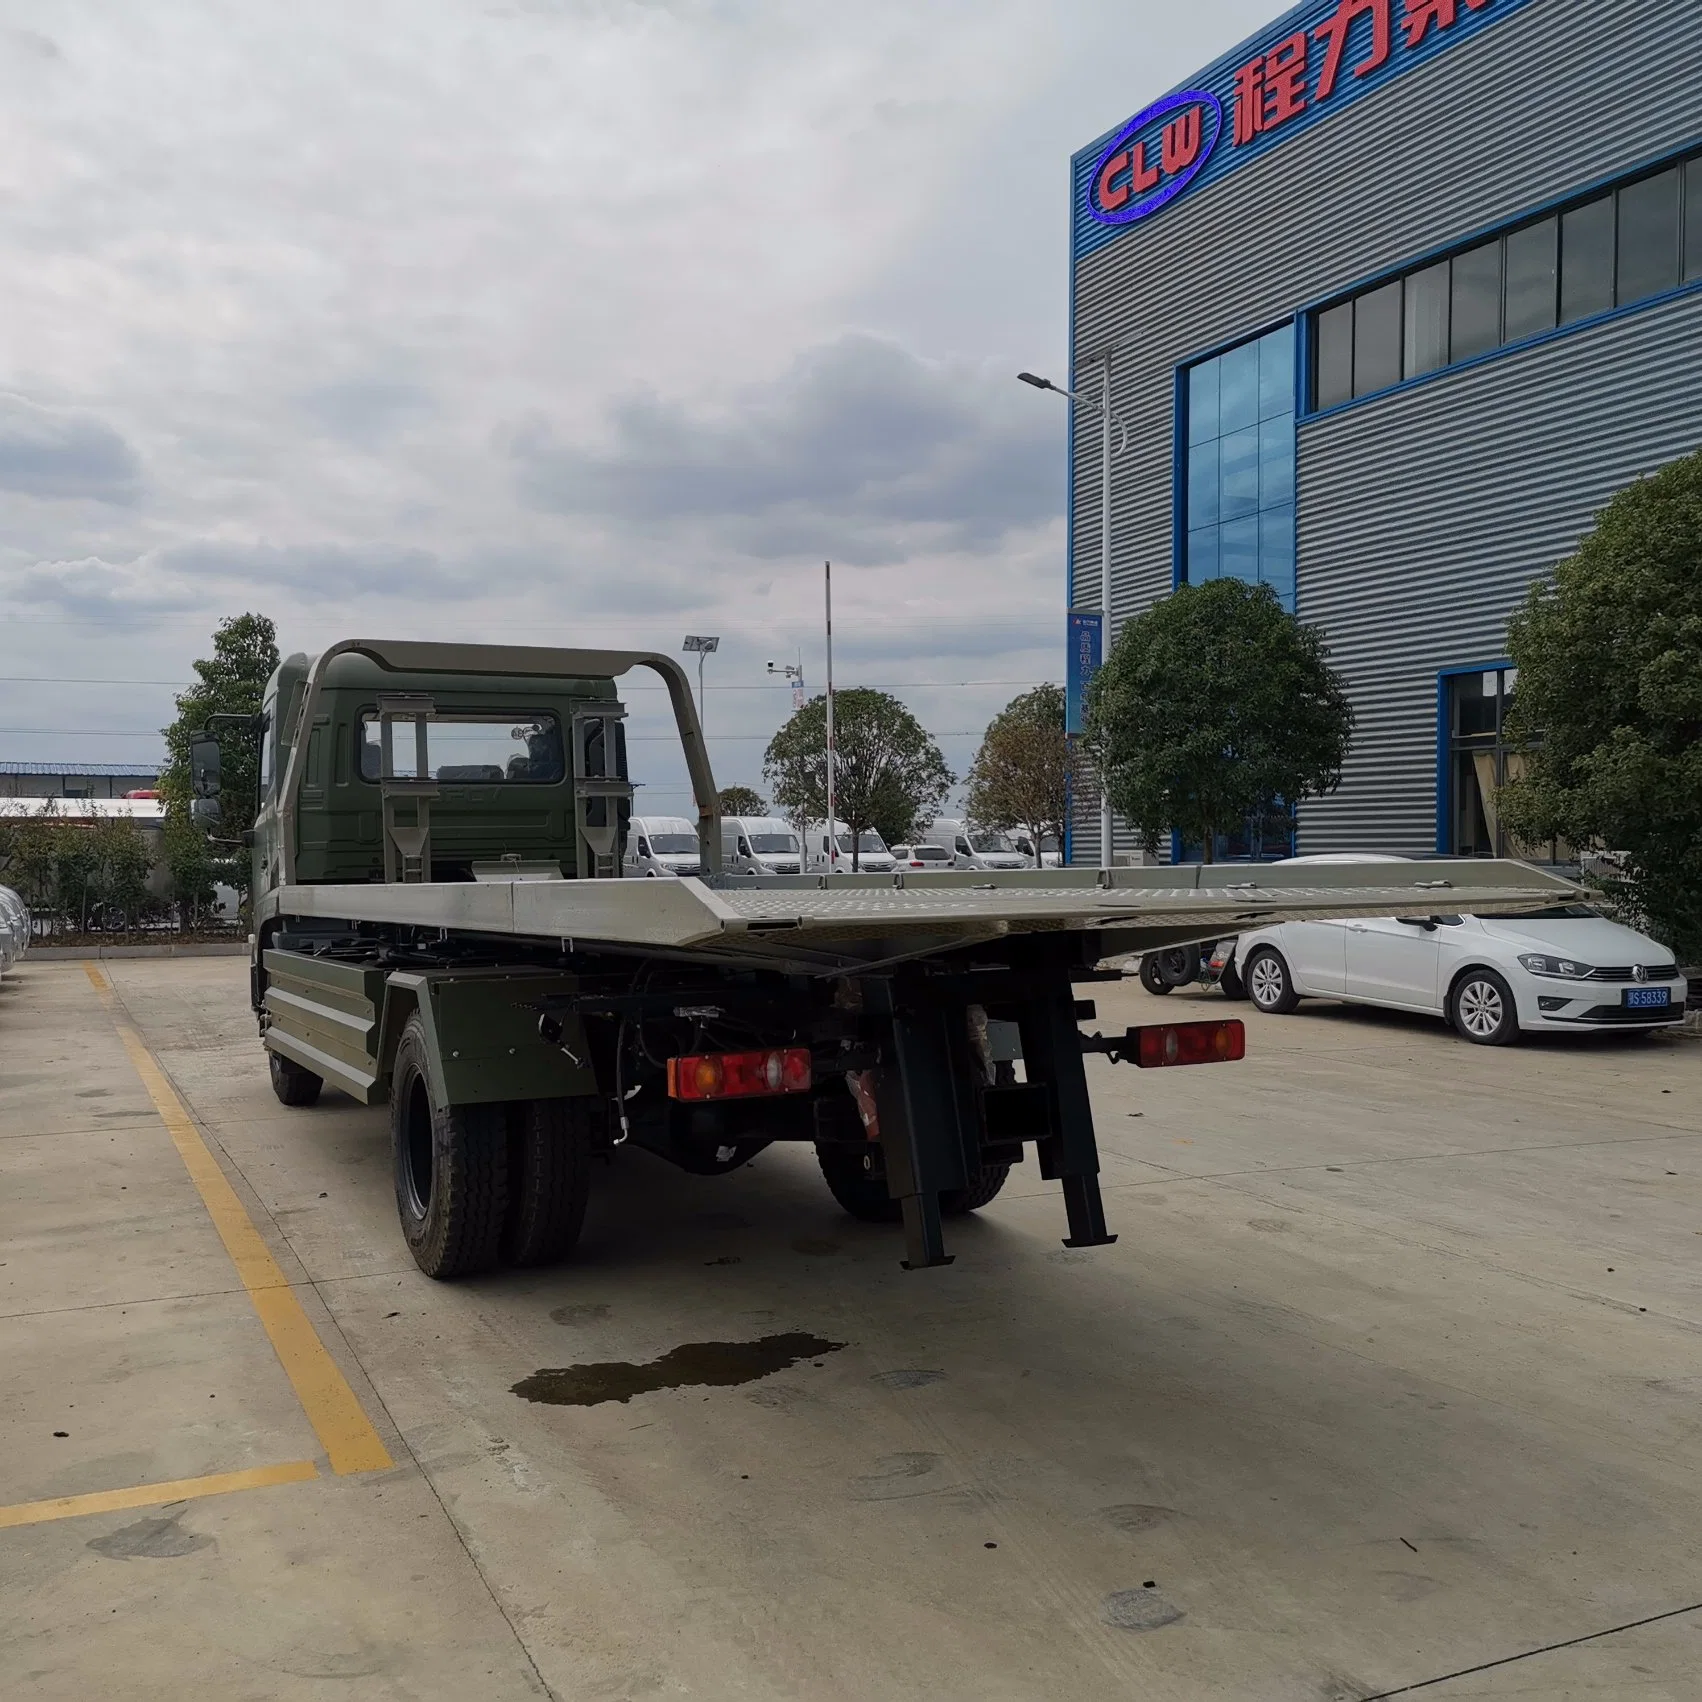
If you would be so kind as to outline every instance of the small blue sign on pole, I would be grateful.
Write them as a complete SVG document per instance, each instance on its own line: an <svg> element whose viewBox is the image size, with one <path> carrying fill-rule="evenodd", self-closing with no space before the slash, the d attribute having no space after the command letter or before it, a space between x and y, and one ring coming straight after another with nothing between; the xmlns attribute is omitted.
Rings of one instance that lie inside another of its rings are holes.
<svg viewBox="0 0 1702 1702"><path fill-rule="evenodd" d="M1072 611L1067 616L1066 714L1066 733L1073 736L1083 732L1085 704L1088 687L1103 661L1103 615L1097 611Z"/></svg>

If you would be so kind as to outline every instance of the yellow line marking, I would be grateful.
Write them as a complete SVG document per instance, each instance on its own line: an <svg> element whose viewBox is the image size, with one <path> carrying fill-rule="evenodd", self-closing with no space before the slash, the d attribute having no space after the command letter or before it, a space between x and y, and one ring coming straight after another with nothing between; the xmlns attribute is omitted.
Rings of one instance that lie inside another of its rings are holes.
<svg viewBox="0 0 1702 1702"><path fill-rule="evenodd" d="M85 962L85 970L113 1017L120 1038L207 1209L303 1409L325 1449L333 1471L340 1474L388 1469L394 1462L356 1396L307 1317L296 1294L194 1124L190 1114L138 1032L112 1010L110 982L94 964Z"/></svg>
<svg viewBox="0 0 1702 1702"><path fill-rule="evenodd" d="M155 1505L313 1479L319 1474L313 1461L295 1461L282 1464L182 1480L54 1498L0 1508L0 1529L89 1515Z"/></svg>

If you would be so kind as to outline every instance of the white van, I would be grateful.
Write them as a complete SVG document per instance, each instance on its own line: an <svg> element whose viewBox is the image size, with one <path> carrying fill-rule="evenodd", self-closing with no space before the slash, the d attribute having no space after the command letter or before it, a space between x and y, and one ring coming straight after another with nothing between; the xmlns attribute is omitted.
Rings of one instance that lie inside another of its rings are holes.
<svg viewBox="0 0 1702 1702"><path fill-rule="evenodd" d="M1010 871L1033 867L1032 860L1017 849L1008 836L1001 832L974 828L962 820L942 818L935 821L920 838L925 842L942 846L953 854L953 867L958 869Z"/></svg>
<svg viewBox="0 0 1702 1702"><path fill-rule="evenodd" d="M831 850L825 822L808 823L806 831L806 872L818 873L829 871L844 873L889 873L896 867L891 853L878 832L867 828L859 837L856 849L856 869L853 868L853 845L849 829L843 821L836 823L837 851Z"/></svg>
<svg viewBox="0 0 1702 1702"><path fill-rule="evenodd" d="M696 824L685 818L657 816L634 816L629 823L622 871L624 876L696 876L702 873L700 847Z"/></svg>
<svg viewBox="0 0 1702 1702"><path fill-rule="evenodd" d="M1033 840L1026 830L1019 830L1010 836L1017 851L1023 855L1027 867L1058 868L1062 866L1062 849L1058 838L1051 834L1042 835L1039 859L1036 863Z"/></svg>
<svg viewBox="0 0 1702 1702"><path fill-rule="evenodd" d="M802 871L802 841L794 828L785 820L768 817L722 817L723 870L729 874L777 875L799 875Z"/></svg>

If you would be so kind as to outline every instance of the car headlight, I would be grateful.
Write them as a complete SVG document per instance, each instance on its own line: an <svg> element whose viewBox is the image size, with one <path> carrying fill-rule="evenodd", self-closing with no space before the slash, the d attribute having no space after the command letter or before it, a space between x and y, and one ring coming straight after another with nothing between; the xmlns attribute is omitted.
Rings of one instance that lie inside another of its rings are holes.
<svg viewBox="0 0 1702 1702"><path fill-rule="evenodd" d="M1534 975L1558 978L1577 979L1588 978L1593 972L1593 966L1576 960L1534 953L1520 954L1518 960L1525 969Z"/></svg>

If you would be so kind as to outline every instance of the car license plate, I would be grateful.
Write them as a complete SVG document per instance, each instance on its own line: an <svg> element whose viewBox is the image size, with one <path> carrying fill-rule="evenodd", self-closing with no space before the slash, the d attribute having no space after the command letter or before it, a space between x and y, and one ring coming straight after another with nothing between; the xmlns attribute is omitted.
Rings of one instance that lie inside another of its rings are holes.
<svg viewBox="0 0 1702 1702"><path fill-rule="evenodd" d="M1634 1008L1665 1007L1670 1003L1670 990L1665 987L1642 987L1624 989L1623 1002L1626 1007Z"/></svg>

